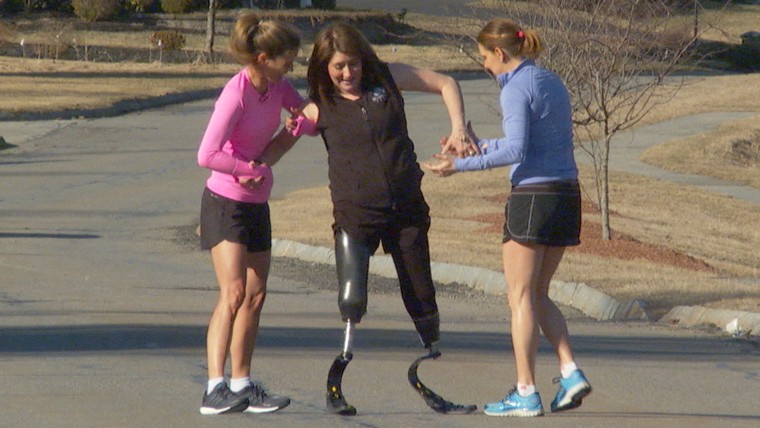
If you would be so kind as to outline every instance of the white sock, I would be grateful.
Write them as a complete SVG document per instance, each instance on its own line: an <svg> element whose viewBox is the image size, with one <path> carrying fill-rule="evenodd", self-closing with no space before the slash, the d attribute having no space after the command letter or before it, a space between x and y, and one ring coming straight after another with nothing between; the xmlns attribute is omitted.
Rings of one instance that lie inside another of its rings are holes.
<svg viewBox="0 0 760 428"><path fill-rule="evenodd" d="M526 385L519 383L517 383L517 387L518 393L521 397L527 397L535 393L536 389L535 385Z"/></svg>
<svg viewBox="0 0 760 428"><path fill-rule="evenodd" d="M245 377L243 378L234 378L230 380L230 390L234 392L239 392L248 386L252 383L250 377Z"/></svg>
<svg viewBox="0 0 760 428"><path fill-rule="evenodd" d="M217 378L213 378L208 380L207 387L207 394L210 394L216 387L218 385L224 382L224 377L221 377Z"/></svg>
<svg viewBox="0 0 760 428"><path fill-rule="evenodd" d="M578 369L578 368L575 362L571 362L561 366L561 374L563 378L568 378L574 371Z"/></svg>

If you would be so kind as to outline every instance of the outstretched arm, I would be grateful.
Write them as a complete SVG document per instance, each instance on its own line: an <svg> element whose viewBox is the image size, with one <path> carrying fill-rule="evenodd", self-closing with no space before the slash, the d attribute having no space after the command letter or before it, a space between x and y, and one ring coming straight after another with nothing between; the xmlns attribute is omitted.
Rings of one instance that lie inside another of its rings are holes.
<svg viewBox="0 0 760 428"><path fill-rule="evenodd" d="M401 91L413 91L435 93L441 94L451 122L451 132L442 148L443 152L455 152L460 156L464 156L470 151L479 152L473 136L468 133L465 121L465 112L462 94L458 82L452 77L430 70L418 68L406 64L396 63L390 63L389 68L396 84Z"/></svg>

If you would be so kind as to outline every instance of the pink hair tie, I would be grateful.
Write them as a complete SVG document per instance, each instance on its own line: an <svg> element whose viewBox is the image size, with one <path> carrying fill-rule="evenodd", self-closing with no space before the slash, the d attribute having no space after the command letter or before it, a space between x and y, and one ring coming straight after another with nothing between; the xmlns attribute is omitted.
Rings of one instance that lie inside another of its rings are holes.
<svg viewBox="0 0 760 428"><path fill-rule="evenodd" d="M525 33L521 30L519 32L518 30L516 34L517 38L522 39L525 37Z"/></svg>

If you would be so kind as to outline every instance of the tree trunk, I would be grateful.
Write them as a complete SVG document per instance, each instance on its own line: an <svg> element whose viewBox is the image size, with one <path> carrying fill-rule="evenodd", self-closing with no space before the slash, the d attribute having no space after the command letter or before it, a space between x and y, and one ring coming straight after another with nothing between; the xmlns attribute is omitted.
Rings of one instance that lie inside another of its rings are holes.
<svg viewBox="0 0 760 428"><path fill-rule="evenodd" d="M209 7L207 15L207 22L205 51L205 55L207 62L213 62L213 50L215 31L215 20L216 0L209 0Z"/></svg>
<svg viewBox="0 0 760 428"><path fill-rule="evenodd" d="M601 225L602 229L602 240L608 241L611 239L609 210L609 153L610 151L611 137L607 135L602 145L602 149L600 171L600 183L601 187L600 196Z"/></svg>

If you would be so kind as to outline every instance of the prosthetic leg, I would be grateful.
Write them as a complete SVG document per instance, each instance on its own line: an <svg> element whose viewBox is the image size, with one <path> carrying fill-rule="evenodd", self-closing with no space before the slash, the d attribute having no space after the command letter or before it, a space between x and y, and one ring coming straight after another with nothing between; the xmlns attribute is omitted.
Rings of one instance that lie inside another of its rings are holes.
<svg viewBox="0 0 760 428"><path fill-rule="evenodd" d="M356 415L356 408L346 402L341 389L342 377L345 370L353 356L351 351L352 347L354 325L359 323L362 317L366 313L367 301L367 286L370 252L368 247L360 242L353 240L342 230L337 230L335 238L335 250L339 287L339 297L338 302L342 318L346 325L344 336L344 343L342 353L336 357L328 373L326 405L329 411L342 415Z"/></svg>
<svg viewBox="0 0 760 428"><path fill-rule="evenodd" d="M326 403L328 410L339 415L356 415L356 408L347 403L341 388L343 374L353 356L352 352L353 332L355 326L366 312L367 302L367 286L370 249L361 242L352 239L340 229L336 234L335 254L339 285L339 307L343 321L346 322L343 350L335 359L328 373ZM427 405L437 412L447 414L465 414L474 412L478 407L474 405L461 405L445 400L422 383L417 374L419 365L425 360L439 358L441 354L438 348L439 328L438 314L427 318L414 320L415 326L428 353L414 361L408 371L408 380L412 387L420 394Z"/></svg>

